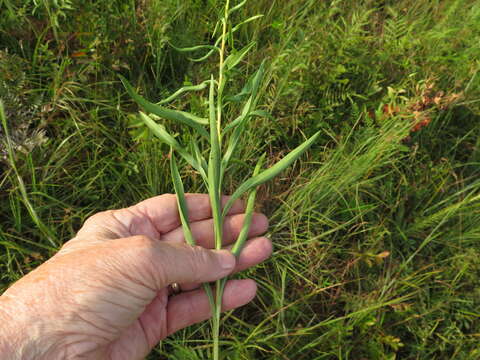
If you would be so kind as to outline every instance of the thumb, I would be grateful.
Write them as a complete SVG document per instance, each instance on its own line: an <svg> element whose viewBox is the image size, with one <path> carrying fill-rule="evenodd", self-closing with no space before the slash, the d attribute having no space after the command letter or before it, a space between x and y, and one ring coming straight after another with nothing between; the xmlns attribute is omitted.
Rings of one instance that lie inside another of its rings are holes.
<svg viewBox="0 0 480 360"><path fill-rule="evenodd" d="M114 240L116 251L116 263L122 267L122 272L128 271L128 277L132 277L153 288L159 290L174 282L183 283L200 283L213 281L223 278L232 272L237 261L232 253L226 250L211 250L198 246L193 247L185 243L177 244L155 240L145 236L135 236L128 238Z"/></svg>

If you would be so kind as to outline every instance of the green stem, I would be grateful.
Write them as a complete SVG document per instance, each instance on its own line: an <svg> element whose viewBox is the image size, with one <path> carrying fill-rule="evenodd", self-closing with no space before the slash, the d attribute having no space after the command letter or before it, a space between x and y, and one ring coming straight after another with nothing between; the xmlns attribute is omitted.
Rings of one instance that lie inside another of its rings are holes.
<svg viewBox="0 0 480 360"><path fill-rule="evenodd" d="M223 22L223 26L221 48L220 53L219 76L218 87L217 110L217 126L218 136L221 140L221 131L222 109L222 96L225 83L224 66L224 61L226 42L227 25L228 21L230 0L226 0L225 13Z"/></svg>
<svg viewBox="0 0 480 360"><path fill-rule="evenodd" d="M212 212L214 223L215 247L217 250L222 248L223 242L223 219L221 203L221 191L223 183L222 179L223 175L221 159L221 130L223 103L222 100L225 83L224 64L228 15L230 0L226 0L225 15L223 22L223 29L221 49L220 53L219 76L217 91L216 106L216 115L213 99L213 78L211 83L210 100L210 120L211 152L209 162L209 175L210 185L209 190L212 207ZM219 343L220 329L220 320L223 291L223 285L222 280L216 280L215 305L213 311L213 326L212 330L213 344L213 360L219 360L220 356L220 347Z"/></svg>

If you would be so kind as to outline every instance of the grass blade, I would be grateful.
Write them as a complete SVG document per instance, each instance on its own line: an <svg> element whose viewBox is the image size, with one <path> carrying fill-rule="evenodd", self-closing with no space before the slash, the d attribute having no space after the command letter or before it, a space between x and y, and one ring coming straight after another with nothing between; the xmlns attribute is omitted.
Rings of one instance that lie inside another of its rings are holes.
<svg viewBox="0 0 480 360"><path fill-rule="evenodd" d="M119 75L120 78L124 86L131 97L142 107L148 112L169 120L179 123L182 123L191 127L196 130L198 134L208 139L208 134L202 125L206 125L208 122L207 120L193 115L185 112L174 110L168 109L150 102L135 92L133 88L129 83L123 76Z"/></svg>
<svg viewBox="0 0 480 360"><path fill-rule="evenodd" d="M29 198L26 186L17 168L15 160L13 156L14 150L10 136L3 103L0 98L0 124L3 129L9 164L13 170L16 177L21 197L26 208L32 220L52 246L57 248L59 245L55 235L43 222L38 215Z"/></svg>
<svg viewBox="0 0 480 360"><path fill-rule="evenodd" d="M309 139L292 151L281 160L274 165L268 169L244 182L232 195L225 206L223 213L223 215L227 214L236 199L240 198L243 194L252 188L260 185L268 181L277 175L282 171L289 166L305 152L316 140L320 136L320 131L319 131Z"/></svg>
<svg viewBox="0 0 480 360"><path fill-rule="evenodd" d="M195 246L195 241L189 224L188 215L188 209L185 197L184 187L181 178L176 161L174 153L173 148L171 148L170 157L170 165L172 178L175 192L177 196L177 200L179 215L181 221L184 234L185 240L190 246Z"/></svg>

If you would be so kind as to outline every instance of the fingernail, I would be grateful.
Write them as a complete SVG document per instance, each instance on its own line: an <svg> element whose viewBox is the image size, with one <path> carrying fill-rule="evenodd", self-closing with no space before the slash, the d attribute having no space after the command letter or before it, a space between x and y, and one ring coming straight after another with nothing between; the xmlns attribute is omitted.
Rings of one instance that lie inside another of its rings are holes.
<svg viewBox="0 0 480 360"><path fill-rule="evenodd" d="M218 250L216 251L215 251L218 258L219 263L223 270L231 270L235 267L236 261L235 257L230 251L226 250Z"/></svg>

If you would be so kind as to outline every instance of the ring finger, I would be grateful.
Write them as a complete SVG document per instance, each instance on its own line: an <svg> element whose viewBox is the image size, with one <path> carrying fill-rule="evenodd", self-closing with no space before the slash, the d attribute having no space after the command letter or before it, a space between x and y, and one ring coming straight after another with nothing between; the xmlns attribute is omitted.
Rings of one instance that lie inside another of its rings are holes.
<svg viewBox="0 0 480 360"><path fill-rule="evenodd" d="M272 243L268 238L264 237L258 237L247 241L237 261L237 264L232 273L236 273L244 270L253 266L257 265L267 259L271 255L272 251ZM195 283L191 283L187 284L179 284L180 291L185 292L197 289L201 286L201 284ZM173 292L171 288L169 288L169 294L173 296ZM226 249L231 249L231 246L227 246Z"/></svg>

